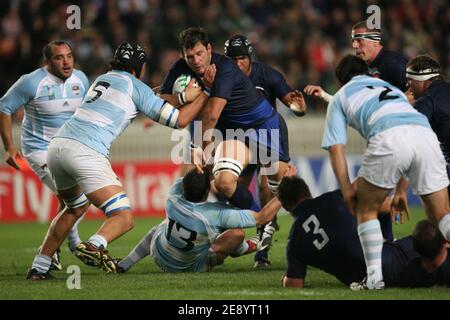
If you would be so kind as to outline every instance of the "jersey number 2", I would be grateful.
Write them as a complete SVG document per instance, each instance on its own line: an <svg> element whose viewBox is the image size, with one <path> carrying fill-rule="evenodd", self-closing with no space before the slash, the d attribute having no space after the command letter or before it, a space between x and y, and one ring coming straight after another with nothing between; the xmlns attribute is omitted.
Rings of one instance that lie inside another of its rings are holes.
<svg viewBox="0 0 450 320"><path fill-rule="evenodd" d="M379 96L379 100L380 102L386 100L391 100L399 98L399 96L397 95L391 95L393 96L387 95L393 90L386 86L384 86L385 90L381 92ZM367 86L367 88L372 89L376 89L372 86Z"/></svg>
<svg viewBox="0 0 450 320"><path fill-rule="evenodd" d="M317 234L321 236L322 237L322 241L317 240L316 238L313 242L314 246L319 250L323 249L325 245L329 242L329 238L325 232L323 228L320 228L320 223L316 216L313 214L304 222L302 226L306 233L308 233L311 231L310 224L312 223L314 228L312 229L313 234Z"/></svg>

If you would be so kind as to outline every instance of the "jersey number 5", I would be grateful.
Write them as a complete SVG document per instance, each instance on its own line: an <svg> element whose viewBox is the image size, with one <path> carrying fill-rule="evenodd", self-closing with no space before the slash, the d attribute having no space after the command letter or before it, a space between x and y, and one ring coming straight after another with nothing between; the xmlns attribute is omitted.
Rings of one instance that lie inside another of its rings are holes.
<svg viewBox="0 0 450 320"><path fill-rule="evenodd" d="M308 233L311 231L310 224L312 223L314 228L313 229L313 234L317 234L321 236L323 241L319 242L318 238L313 241L314 246L319 250L323 249L328 242L329 242L329 238L325 232L324 229L320 228L320 223L316 216L313 214L304 222L302 226L306 233Z"/></svg>
<svg viewBox="0 0 450 320"><path fill-rule="evenodd" d="M99 81L92 90L96 92L96 96L93 97L89 100L85 102L87 103L91 103L98 99L108 88L110 85L110 83L103 81Z"/></svg>
<svg viewBox="0 0 450 320"><path fill-rule="evenodd" d="M180 243L186 246L180 247L177 246L177 248L183 251L187 251L191 250L194 246L194 242L197 237L197 232L191 230L186 228L179 223L169 218L169 225L167 231L166 237L169 242L173 238L172 242Z"/></svg>

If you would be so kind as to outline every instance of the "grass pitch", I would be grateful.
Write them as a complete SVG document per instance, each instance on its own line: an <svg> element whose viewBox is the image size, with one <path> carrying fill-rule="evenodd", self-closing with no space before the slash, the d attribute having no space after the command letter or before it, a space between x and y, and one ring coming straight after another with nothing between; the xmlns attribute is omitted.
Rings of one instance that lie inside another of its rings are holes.
<svg viewBox="0 0 450 320"><path fill-rule="evenodd" d="M285 289L280 287L280 279L285 269L285 245L292 219L290 215L279 215L279 223L282 229L274 235L275 241L270 252L271 268L267 270L253 270L253 255L236 258L228 258L224 265L214 268L212 272L200 274L165 274L147 257L125 274L106 274L98 269L86 266L70 253L66 243L62 246L62 255L63 271L52 272L56 279L51 281L33 282L25 280L25 274L33 259L37 248L45 235L48 225L34 223L28 224L0 224L0 299L53 299L57 300L72 299L147 299L170 300L180 299L217 300L249 300L270 299L274 300L309 299L380 299L384 300L393 299L419 300L432 299L450 299L450 292L448 288L436 287L425 289L388 289L380 291L352 292L333 277L317 269L309 267L307 276L305 289ZM136 219L135 228L121 238L112 243L108 248L113 257L124 257L150 228L162 219ZM415 224L425 216L417 209L412 212L411 220L402 225L394 225L395 238L399 238L411 233ZM70 274L66 273L68 265L78 265L81 270L81 289L68 289L66 283ZM86 239L95 232L103 221L83 221L80 225L80 232L82 239ZM254 233L254 229L248 229L247 235Z"/></svg>

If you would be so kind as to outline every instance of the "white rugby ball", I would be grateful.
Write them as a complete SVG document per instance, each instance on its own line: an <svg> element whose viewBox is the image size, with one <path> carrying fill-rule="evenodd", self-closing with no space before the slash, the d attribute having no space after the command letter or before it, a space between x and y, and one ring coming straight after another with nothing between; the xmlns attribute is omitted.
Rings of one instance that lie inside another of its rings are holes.
<svg viewBox="0 0 450 320"><path fill-rule="evenodd" d="M192 78L193 77L189 74L183 74L179 76L174 83L172 91L172 94L177 94L182 92L185 90ZM194 84L194 87L198 87L198 85L197 80Z"/></svg>

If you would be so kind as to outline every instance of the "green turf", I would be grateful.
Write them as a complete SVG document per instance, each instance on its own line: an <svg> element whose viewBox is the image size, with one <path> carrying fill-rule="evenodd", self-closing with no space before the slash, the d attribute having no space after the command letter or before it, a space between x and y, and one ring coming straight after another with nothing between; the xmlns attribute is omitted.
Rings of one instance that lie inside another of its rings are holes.
<svg viewBox="0 0 450 320"><path fill-rule="evenodd" d="M272 263L270 270L258 271L253 270L253 256L227 259L224 265L217 267L210 273L196 274L169 274L161 272L149 258L144 259L127 274L105 274L95 268L85 266L72 255L65 244L62 249L62 260L65 271L53 272L57 279L50 281L34 282L26 281L24 276L33 259L37 247L40 243L48 225L34 224L0 224L0 299L217 299L334 299L450 299L450 289L437 287L426 289L390 289L374 292L352 292L332 277L317 269L309 268L305 290L280 288L280 278L284 271L285 265L284 248L292 218L288 215L282 215L278 218L282 229L276 233L274 244L270 252ZM152 226L158 223L161 219L137 219L134 229L110 245L109 250L112 256L124 257L128 252ZM81 290L69 290L65 284L69 275L66 271L67 266L74 264L81 267ZM424 217L418 210L414 210L411 220L402 225L395 226L394 233L397 238L409 234L416 222ZM80 235L85 239L95 232L102 221L83 221L80 226Z"/></svg>

